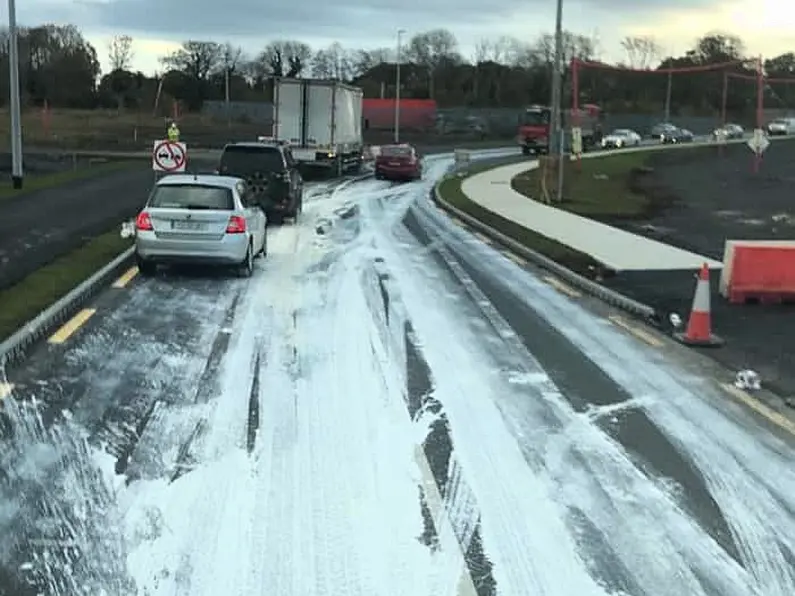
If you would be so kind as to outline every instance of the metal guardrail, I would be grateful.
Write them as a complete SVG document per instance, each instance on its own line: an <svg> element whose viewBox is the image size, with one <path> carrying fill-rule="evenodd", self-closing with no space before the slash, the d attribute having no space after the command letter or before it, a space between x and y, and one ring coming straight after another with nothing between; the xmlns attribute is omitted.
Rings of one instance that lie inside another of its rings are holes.
<svg viewBox="0 0 795 596"><path fill-rule="evenodd" d="M22 327L0 344L0 370L23 359L30 347L38 340L64 322L123 271L132 265L134 252L134 248L130 247L98 271L85 280Z"/></svg>
<svg viewBox="0 0 795 596"><path fill-rule="evenodd" d="M656 309L608 288L565 267L486 224L448 202L440 195L439 190L442 183L450 178L449 174L436 183L431 192L431 198L433 202L480 233L493 240L515 254L548 271L585 293L597 298L634 316L638 317L655 326L660 326L663 320L662 315ZM592 152L581 155L584 160L623 153L693 148L746 143L748 138L727 140L723 142L713 141L665 145L648 145L617 150ZM456 151L455 155L470 164L470 158ZM794 137L781 137L772 141L790 139ZM462 180L465 177L458 173L454 175Z"/></svg>

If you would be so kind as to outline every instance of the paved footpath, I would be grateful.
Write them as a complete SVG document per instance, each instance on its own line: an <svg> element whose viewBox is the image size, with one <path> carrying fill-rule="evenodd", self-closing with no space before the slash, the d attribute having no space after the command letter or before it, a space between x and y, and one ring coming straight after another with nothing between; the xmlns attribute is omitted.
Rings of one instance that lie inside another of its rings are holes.
<svg viewBox="0 0 795 596"><path fill-rule="evenodd" d="M466 178L462 185L462 191L470 200L491 211L528 229L550 238L590 256L612 270L619 271L656 271L698 269L706 262L711 269L722 268L721 262L619 229L530 199L512 189L510 183L515 176L538 167L538 162L505 165Z"/></svg>

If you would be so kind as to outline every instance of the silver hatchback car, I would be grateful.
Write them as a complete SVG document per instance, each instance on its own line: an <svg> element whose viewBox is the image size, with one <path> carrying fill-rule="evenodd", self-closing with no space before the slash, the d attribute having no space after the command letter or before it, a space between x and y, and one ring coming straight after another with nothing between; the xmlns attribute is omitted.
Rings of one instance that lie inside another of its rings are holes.
<svg viewBox="0 0 795 596"><path fill-rule="evenodd" d="M141 275L152 275L158 264L195 263L236 266L244 277L252 275L254 257L267 254L267 218L264 212L253 200L253 195L243 180L229 176L207 175L175 174L163 178L156 183L143 210L138 215L135 224L135 259Z"/></svg>

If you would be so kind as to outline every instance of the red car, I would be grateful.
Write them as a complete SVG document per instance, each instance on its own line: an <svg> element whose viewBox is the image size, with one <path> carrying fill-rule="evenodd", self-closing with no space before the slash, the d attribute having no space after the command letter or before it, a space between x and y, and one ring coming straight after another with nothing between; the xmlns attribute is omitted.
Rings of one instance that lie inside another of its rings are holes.
<svg viewBox="0 0 795 596"><path fill-rule="evenodd" d="M419 157L414 147L407 144L394 145L382 146L375 163L375 178L381 180L418 180L422 178L422 165Z"/></svg>

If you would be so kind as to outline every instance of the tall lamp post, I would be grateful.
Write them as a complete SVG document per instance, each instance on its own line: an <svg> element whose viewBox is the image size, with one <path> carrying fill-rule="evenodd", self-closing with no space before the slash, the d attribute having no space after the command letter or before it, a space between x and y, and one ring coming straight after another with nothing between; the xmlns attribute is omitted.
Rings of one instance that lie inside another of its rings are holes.
<svg viewBox="0 0 795 596"><path fill-rule="evenodd" d="M563 0L557 0L556 12L555 43L554 61L552 75L552 90L550 124L549 131L550 137L548 141L551 155L555 155L558 169L558 180L556 197L559 203L562 199L563 185L562 169L564 165L563 161L564 149L561 136L562 82L561 70L563 55L562 22Z"/></svg>
<svg viewBox="0 0 795 596"><path fill-rule="evenodd" d="M12 161L12 183L14 189L21 189L23 185L22 142L20 95L19 82L18 37L16 19L15 0L8 0L9 22L9 71L10 93L11 139Z"/></svg>
<svg viewBox="0 0 795 596"><path fill-rule="evenodd" d="M405 32L404 28L397 31L396 71L396 80L394 124L394 143L399 144L400 114L400 97L401 75L401 64L402 58L401 54L402 50L402 36Z"/></svg>

